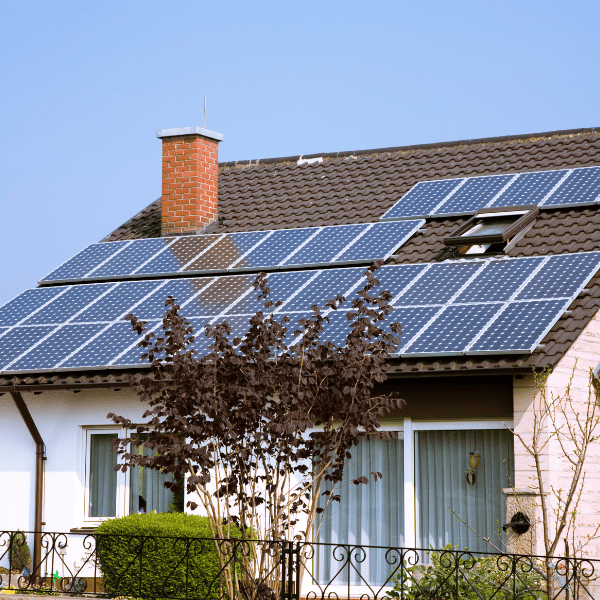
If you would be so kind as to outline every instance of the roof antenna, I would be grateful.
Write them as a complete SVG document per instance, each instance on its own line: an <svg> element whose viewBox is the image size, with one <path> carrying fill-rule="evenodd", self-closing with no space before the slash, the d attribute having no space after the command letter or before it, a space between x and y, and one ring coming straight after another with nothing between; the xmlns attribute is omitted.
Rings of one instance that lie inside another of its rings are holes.
<svg viewBox="0 0 600 600"><path fill-rule="evenodd" d="M206 129L206 96L204 96L204 129Z"/></svg>

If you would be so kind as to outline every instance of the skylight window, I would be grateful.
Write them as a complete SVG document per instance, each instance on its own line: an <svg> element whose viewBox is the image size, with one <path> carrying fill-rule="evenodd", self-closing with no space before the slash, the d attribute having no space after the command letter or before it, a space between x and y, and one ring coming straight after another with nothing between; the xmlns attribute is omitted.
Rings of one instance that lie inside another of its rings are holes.
<svg viewBox="0 0 600 600"><path fill-rule="evenodd" d="M460 255L474 255L501 253L510 242L517 236L524 233L527 227L533 223L539 212L538 206L524 206L506 209L508 208L481 209L471 218L443 240L446 247L440 254L444 254L444 258Z"/></svg>

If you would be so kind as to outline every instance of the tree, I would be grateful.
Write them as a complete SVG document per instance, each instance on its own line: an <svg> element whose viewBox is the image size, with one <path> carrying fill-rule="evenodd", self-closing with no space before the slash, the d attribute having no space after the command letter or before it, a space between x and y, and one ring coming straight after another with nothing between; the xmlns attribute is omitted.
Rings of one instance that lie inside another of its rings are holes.
<svg viewBox="0 0 600 600"><path fill-rule="evenodd" d="M342 479L345 462L362 435L387 435L378 431L380 418L403 403L396 395L374 395L374 385L386 380L385 367L399 342L400 325L384 323L392 311L390 291L371 294L380 282L374 277L381 263L376 263L365 272L366 282L348 311L349 333L342 348L320 339L329 321L317 305L312 307L311 317L299 319L297 329L291 329L289 318L273 313L282 303L271 301L266 274L259 274L254 285L265 308L249 319L249 330L243 339L230 339L231 329L227 322L206 329L206 335L212 338L209 354L198 358L194 350L195 332L182 315L174 297L167 298L161 337L148 333L140 343L152 368L150 375L131 377L130 383L148 408L144 415L148 425L138 425L112 413L108 415L115 423L148 435L145 441L135 437L115 440L115 448L122 456L122 470L136 464L174 474L176 481L164 484L176 491L179 477L186 476L187 492L198 496L187 504L194 510L199 504L210 519L213 537L226 540L230 522L239 526L244 550L230 542L217 542L222 564L223 585L229 598L266 596L266 589L278 591L280 583L279 564L283 540L292 538L310 540L316 524L329 504L340 499L334 488ZM339 295L326 303L326 308L340 310L345 299ZM128 318L139 335L144 332L144 323L129 314ZM380 473L365 474L353 481L358 485L380 477ZM141 444L152 450L152 456L142 456L131 449ZM234 553L241 564L240 571L229 568Z"/></svg>

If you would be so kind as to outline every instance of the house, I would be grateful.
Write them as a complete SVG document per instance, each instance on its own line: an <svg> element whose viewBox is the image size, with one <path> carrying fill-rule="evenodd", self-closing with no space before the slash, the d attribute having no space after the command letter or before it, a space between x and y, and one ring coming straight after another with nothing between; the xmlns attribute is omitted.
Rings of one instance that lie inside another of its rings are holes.
<svg viewBox="0 0 600 600"><path fill-rule="evenodd" d="M163 147L163 196L42 281L42 286L0 309L0 481L0 530L34 530L37 523L47 531L87 530L107 518L142 510L168 511L172 501L156 472L115 473L110 439L123 434L105 418L112 411L140 420L144 408L128 387L127 376L138 369L118 358L138 351L127 323L112 323L117 314L151 308L156 319L163 299L156 283L172 280L162 258L189 266L198 256L227 257L248 274L264 263L243 260L267 239L250 233L234 248L223 234L373 223L393 223L417 223L395 246L385 265L419 268L395 292L414 295L417 312L398 307L409 346L390 362L387 387L399 390L407 406L385 420L384 428L398 433L393 440L362 442L348 472L381 471L384 476L379 484L350 489L319 533L323 541L411 547L442 547L449 543L484 551L489 547L451 514L460 514L481 537L489 537L525 503L535 519L536 496L532 489L530 461L508 428L527 435L532 421L535 369L552 368L547 389L564 389L574 369L573 391L587 393L588 371L600 362L600 280L598 276L600 243L600 186L595 169L583 171L586 195L556 204L545 202L582 169L600 166L600 134L596 128L308 156L218 163L220 135L200 128L158 131ZM552 289L542 308L531 303L531 313L510 316L507 302L527 283ZM589 479L579 507L583 536L600 520L599 484ZM483 265L514 264L518 279L497 275L474 288L472 284ZM551 445L544 465L554 485L560 485L566 469L560 450ZM192 308L209 279L216 281L211 265L189 271L198 275L187 297ZM454 299L467 294L488 294L492 307L467 300L446 319L439 317ZM221 313L243 293L211 282ZM534 527L514 546L527 553L541 553L539 528ZM122 271L129 274L133 300L126 307L116 292ZM516 174L553 172L547 188L534 177L517 181ZM301 297L309 304L328 287L306 285ZM513 341L504 346L497 339L512 326ZM476 178L501 176L489 190ZM477 343L487 335L490 345L477 352ZM409 200L412 212L394 216ZM443 179L442 187L414 187ZM566 262L544 261L559 255L570 255ZM600 544L588 547L590 554L600 557ZM479 456L474 478L470 454ZM298 253L315 232L297 243ZM82 326L55 328L68 321ZM449 325L440 334L434 323ZM445 202L431 201L436 192ZM462 195L471 184L475 191Z"/></svg>

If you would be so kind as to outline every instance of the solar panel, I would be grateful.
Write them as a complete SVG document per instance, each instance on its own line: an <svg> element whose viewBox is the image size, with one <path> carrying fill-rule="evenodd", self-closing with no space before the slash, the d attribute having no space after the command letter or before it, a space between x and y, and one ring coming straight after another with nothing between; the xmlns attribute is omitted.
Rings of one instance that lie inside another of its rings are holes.
<svg viewBox="0 0 600 600"><path fill-rule="evenodd" d="M25 291L0 308L0 326L9 326L17 324L25 319L34 312L42 309L45 305L64 293L68 292L70 288L51 287L51 288L30 289Z"/></svg>
<svg viewBox="0 0 600 600"><path fill-rule="evenodd" d="M478 209L483 208L490 204L494 199L511 181L516 175L494 175L490 176L485 176L469 178L454 194L439 207L432 212L432 216L444 216L461 215L475 213Z"/></svg>
<svg viewBox="0 0 600 600"><path fill-rule="evenodd" d="M299 246L297 250L281 263L281 266L327 266L340 254L361 234L370 226L367 224L352 225L328 226L321 229L303 245Z"/></svg>
<svg viewBox="0 0 600 600"><path fill-rule="evenodd" d="M486 263L484 267L469 284L467 288L456 298L455 303L469 303L506 301L510 299L528 277L532 275L545 259L541 257L528 257L505 260L493 260Z"/></svg>
<svg viewBox="0 0 600 600"><path fill-rule="evenodd" d="M146 263L140 266L131 273L135 276L140 277L149 275L172 274L176 273L223 237L222 235L190 235L176 238L169 246Z"/></svg>
<svg viewBox="0 0 600 600"><path fill-rule="evenodd" d="M65 292L22 322L24 325L47 324L55 323L60 324L64 323L80 311L115 287L114 283L107 284L95 284L71 286Z"/></svg>
<svg viewBox="0 0 600 600"><path fill-rule="evenodd" d="M550 256L547 261L528 283L524 289L516 296L515 300L559 298L573 297L577 295L600 267L600 251Z"/></svg>
<svg viewBox="0 0 600 600"><path fill-rule="evenodd" d="M377 325L383 329L385 333L391 333L391 323L397 322L401 324L402 332L400 344L398 350L403 346L407 345L414 337L436 314L442 310L440 307L401 307L393 310L388 316L383 323ZM347 317L348 309L341 308L337 311L333 311L328 314L329 322L325 327L324 338L339 347L345 347L347 336L351 331L350 322Z"/></svg>
<svg viewBox="0 0 600 600"><path fill-rule="evenodd" d="M306 285L318 273L314 271L293 271L291 272L282 272L269 275L267 282L270 292L269 299L274 302L287 300L302 286ZM252 315L259 311L265 312L264 304L265 300L258 300L260 290L253 290L245 295L227 309L224 314L231 315L231 314Z"/></svg>
<svg viewBox="0 0 600 600"><path fill-rule="evenodd" d="M568 172L568 170L554 170L550 171L545 171L525 173L521 173L515 181L490 204L489 207L502 207L532 205L540 204L544 199L561 181Z"/></svg>
<svg viewBox="0 0 600 600"><path fill-rule="evenodd" d="M354 241L351 245L332 260L332 264L340 264L367 263L377 259L386 260L414 234L426 222L422 220L408 220L406 221L382 222L373 224L366 232Z"/></svg>
<svg viewBox="0 0 600 600"><path fill-rule="evenodd" d="M413 285L397 295L393 301L394 306L427 305L435 305L444 304L450 301L454 295L458 293L480 269L484 266L485 262L475 261L432 264Z"/></svg>
<svg viewBox="0 0 600 600"><path fill-rule="evenodd" d="M460 187L465 179L446 179L448 180L429 181L419 182L386 212L381 218L381 220L399 220L419 218L424 218L429 216L435 208Z"/></svg>
<svg viewBox="0 0 600 600"><path fill-rule="evenodd" d="M314 278L310 283L289 298L277 312L286 314L292 312L309 312L312 305L317 305L324 310L326 301L334 298L339 294L344 295L356 285L362 278L365 270L362 266L358 268L334 269L330 269L318 272ZM345 305L349 305L348 301Z"/></svg>
<svg viewBox="0 0 600 600"><path fill-rule="evenodd" d="M209 248L190 263L180 270L182 272L200 272L223 271L235 263L250 250L269 235L269 231L253 231L249 232L238 232L224 235L219 241Z"/></svg>
<svg viewBox="0 0 600 600"><path fill-rule="evenodd" d="M123 250L98 266L86 275L86 279L93 279L123 277L131 275L137 269L147 262L173 242L173 239L165 238L138 239L123 249Z"/></svg>
<svg viewBox="0 0 600 600"><path fill-rule="evenodd" d="M142 320L157 319L162 319L166 310L165 301L170 296L176 299L177 303L180 307L184 307L186 303L190 301L192 297L214 281L214 278L201 278L187 279L181 279L169 280L166 284L155 291L133 309L133 315Z"/></svg>
<svg viewBox="0 0 600 600"><path fill-rule="evenodd" d="M33 327L15 327L6 332L1 338L0 349L0 370L4 370L7 365L8 365L46 336L52 333L56 328L56 326L35 326Z"/></svg>
<svg viewBox="0 0 600 600"><path fill-rule="evenodd" d="M401 354L422 356L431 355L460 355L474 338L501 309L503 305L499 304L485 304L453 305L445 307L423 332L401 349Z"/></svg>
<svg viewBox="0 0 600 600"><path fill-rule="evenodd" d="M73 281L81 280L92 270L96 268L105 261L132 243L131 241L117 241L115 242L99 243L90 245L43 278L39 283L51 283Z"/></svg>
<svg viewBox="0 0 600 600"><path fill-rule="evenodd" d="M592 204L600 201L600 167L588 167L582 168L574 169L566 179L550 197L545 200L541 206L545 208L565 206L574 206Z"/></svg>
<svg viewBox="0 0 600 600"><path fill-rule="evenodd" d="M66 358L56 366L65 369L96 368L100 365L107 366L120 354L133 344L137 344L143 337L134 332L130 322L119 322L104 327L99 334L89 337L86 344L72 349L72 356ZM152 322L147 325L148 331L156 324ZM142 353L142 349L138 349L138 358Z"/></svg>
<svg viewBox="0 0 600 600"><path fill-rule="evenodd" d="M131 282L122 282L118 284L107 293L72 319L72 323L83 322L107 322L116 320L123 317L131 311L137 303L141 301L149 294L165 284L165 281L135 281Z"/></svg>
<svg viewBox="0 0 600 600"><path fill-rule="evenodd" d="M231 266L231 268L236 270L263 269L271 269L276 268L294 251L301 245L319 232L319 228L300 228L296 229L285 229L275 230L257 247Z"/></svg>
<svg viewBox="0 0 600 600"><path fill-rule="evenodd" d="M211 284L206 286L202 291L182 307L181 313L185 318L198 317L216 317L226 310L231 304L244 294L250 293L253 289L252 285L257 276L254 275L230 275L215 278Z"/></svg>
<svg viewBox="0 0 600 600"><path fill-rule="evenodd" d="M51 369L85 342L92 336L104 329L105 324L84 324L82 325L66 325L62 326L41 342L33 347L21 357L5 367L6 372L17 371L22 372Z"/></svg>
<svg viewBox="0 0 600 600"><path fill-rule="evenodd" d="M468 350L468 354L487 354L507 352L530 352L534 351L546 334L568 306L570 300L550 300L546 301L516 302L508 304L503 312L490 325Z"/></svg>

